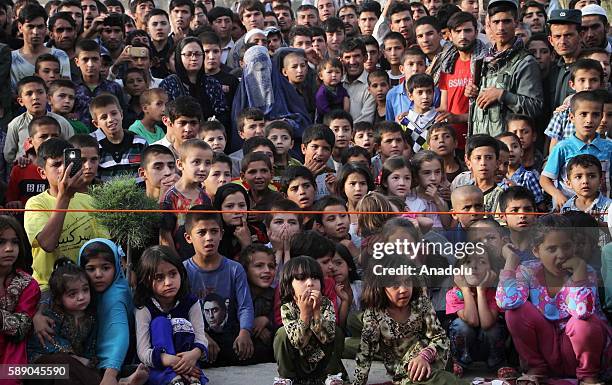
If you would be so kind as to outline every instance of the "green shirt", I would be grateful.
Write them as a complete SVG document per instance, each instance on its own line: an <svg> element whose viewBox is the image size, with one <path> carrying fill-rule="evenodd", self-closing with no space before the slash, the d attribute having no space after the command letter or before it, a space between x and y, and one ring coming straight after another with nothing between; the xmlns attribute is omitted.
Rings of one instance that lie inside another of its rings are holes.
<svg viewBox="0 0 612 385"><path fill-rule="evenodd" d="M165 133L161 127L155 124L155 133L152 133L147 129L143 125L141 120L137 120L129 127L129 131L130 131L140 136L146 140L147 144L151 144L164 138Z"/></svg>
<svg viewBox="0 0 612 385"><path fill-rule="evenodd" d="M73 128L75 134L90 134L91 130L82 122L78 120L74 120L70 119L69 122Z"/></svg>

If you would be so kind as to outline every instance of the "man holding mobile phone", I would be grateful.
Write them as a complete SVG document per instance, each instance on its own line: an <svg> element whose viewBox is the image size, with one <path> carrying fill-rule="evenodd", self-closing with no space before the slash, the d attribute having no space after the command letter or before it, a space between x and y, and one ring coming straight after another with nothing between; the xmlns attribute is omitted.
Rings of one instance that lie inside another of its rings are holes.
<svg viewBox="0 0 612 385"><path fill-rule="evenodd" d="M151 70L152 56L152 52L149 47L139 42L134 42L133 44L125 46L121 54L110 68L108 79L114 81L123 87L124 85L123 81L121 78L127 69L136 68L143 70L148 79L149 89L159 88L159 85L163 79L153 77Z"/></svg>
<svg viewBox="0 0 612 385"><path fill-rule="evenodd" d="M82 212L46 211L27 211L24 216L24 226L32 248L33 261L32 265L34 277L40 285L44 298L48 290L48 281L52 272L54 263L59 257L67 257L76 262L79 250L86 241L93 238L109 238L109 233L105 228L98 224L90 213ZM91 196L80 192L86 182L82 168L73 174L74 163L66 165L64 161L64 152L69 149L74 150L69 142L58 138L51 138L41 144L38 150L37 159L38 171L42 178L47 180L49 184L49 189L29 199L25 206L27 210L37 210L94 209Z"/></svg>

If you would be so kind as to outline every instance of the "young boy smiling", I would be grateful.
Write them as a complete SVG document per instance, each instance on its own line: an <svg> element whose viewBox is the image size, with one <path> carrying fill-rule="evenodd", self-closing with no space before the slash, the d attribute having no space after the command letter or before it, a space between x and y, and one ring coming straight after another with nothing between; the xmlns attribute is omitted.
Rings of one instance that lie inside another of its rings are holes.
<svg viewBox="0 0 612 385"><path fill-rule="evenodd" d="M98 175L102 181L106 181L115 176L128 174L129 175L137 176L142 153L148 144L145 139L129 131L124 130L122 125L123 113L119 102L114 95L106 94L101 94L93 99L89 107L93 125L99 129L92 134L100 144L100 163Z"/></svg>

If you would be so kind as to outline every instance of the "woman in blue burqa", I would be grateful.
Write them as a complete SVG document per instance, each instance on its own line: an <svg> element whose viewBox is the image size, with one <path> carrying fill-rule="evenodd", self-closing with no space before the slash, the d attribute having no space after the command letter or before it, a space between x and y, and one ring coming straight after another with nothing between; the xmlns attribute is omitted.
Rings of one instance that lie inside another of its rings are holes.
<svg viewBox="0 0 612 385"><path fill-rule="evenodd" d="M267 48L260 46L253 46L245 52L243 60L244 65L242 80L234 99L232 111L232 122L235 127L239 113L244 109L252 107L261 109L264 113L266 121L283 119L290 123L294 130L294 148L299 151L302 133L312 122L307 111L302 98L291 84L282 75L278 66L272 64ZM236 129L232 129L232 152L242 148L242 142Z"/></svg>

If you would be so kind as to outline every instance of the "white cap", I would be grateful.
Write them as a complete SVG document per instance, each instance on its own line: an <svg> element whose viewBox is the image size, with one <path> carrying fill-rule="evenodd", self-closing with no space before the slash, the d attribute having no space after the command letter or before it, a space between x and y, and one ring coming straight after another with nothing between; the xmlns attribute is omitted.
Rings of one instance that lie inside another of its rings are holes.
<svg viewBox="0 0 612 385"><path fill-rule="evenodd" d="M594 4L589 4L581 9L582 14L583 18L584 16L588 16L597 15L605 17L607 21L608 17L606 11L600 5Z"/></svg>
<svg viewBox="0 0 612 385"><path fill-rule="evenodd" d="M245 36L244 40L245 44L248 44L250 39L256 34L260 34L264 36L267 36L265 32L263 30L256 28L254 28L246 33Z"/></svg>

